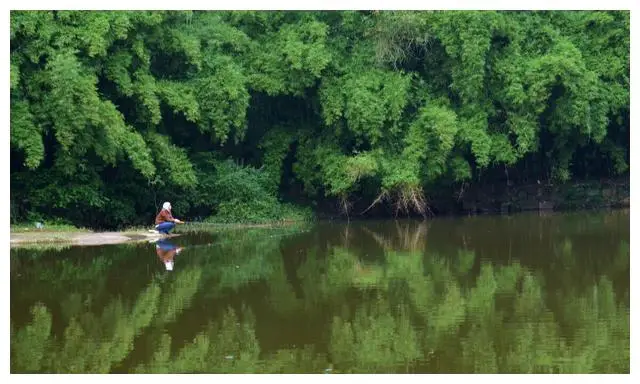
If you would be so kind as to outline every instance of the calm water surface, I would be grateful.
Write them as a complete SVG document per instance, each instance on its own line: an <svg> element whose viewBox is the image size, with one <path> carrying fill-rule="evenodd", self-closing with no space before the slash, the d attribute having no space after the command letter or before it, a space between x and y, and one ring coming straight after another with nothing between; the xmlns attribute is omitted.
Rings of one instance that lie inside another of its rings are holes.
<svg viewBox="0 0 640 384"><path fill-rule="evenodd" d="M315 224L303 227L239 230L216 233L184 227L188 232L167 242L44 250L11 250L11 372L264 373L406 373L562 373L629 372L629 236L629 211L607 212L434 219L426 222L399 220Z"/></svg>

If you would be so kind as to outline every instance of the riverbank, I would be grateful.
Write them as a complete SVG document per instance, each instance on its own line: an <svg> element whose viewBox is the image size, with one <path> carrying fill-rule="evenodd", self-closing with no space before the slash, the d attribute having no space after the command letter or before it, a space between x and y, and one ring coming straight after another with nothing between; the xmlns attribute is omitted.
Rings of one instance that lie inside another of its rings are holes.
<svg viewBox="0 0 640 384"><path fill-rule="evenodd" d="M23 224L11 227L10 240L10 248L37 246L37 245L86 246L133 243L149 241L170 237L175 237L185 233L200 231L211 231L215 232L253 228L272 228L295 225L302 222L285 222L254 224L217 224L201 223L180 225L176 232L168 236L149 232L146 228L133 228L121 231L97 232L82 228L75 228L71 226L46 226L40 229Z"/></svg>
<svg viewBox="0 0 640 384"><path fill-rule="evenodd" d="M628 208L630 204L630 183L628 177L624 179L583 182L573 182L557 185L544 184L512 185L475 185L453 199L450 195L434 199L431 203L438 215L459 214L515 213L526 211L568 211L597 209ZM41 228L36 228L34 223L11 226L11 247L38 244L83 245L96 245L130 243L151 240L162 236L148 232L147 228L138 227L114 232L97 232L68 225L46 224ZM221 231L251 228L273 228L304 223L309 221L281 220L277 221L249 224L214 222L187 223L176 228L178 233L205 231ZM317 218L333 218L333 215L318 214Z"/></svg>
<svg viewBox="0 0 640 384"><path fill-rule="evenodd" d="M626 208L630 207L630 181L628 177L614 180L598 180L569 182L560 184L536 183L513 185L506 183L476 184L464 190L452 197L449 192L442 194L431 201L432 206L438 213L465 214L511 213L530 211L566 211Z"/></svg>
<svg viewBox="0 0 640 384"><path fill-rule="evenodd" d="M10 240L11 248L39 244L78 245L83 246L98 245L117 244L156 240L165 237L165 236L148 232L108 232L72 231L59 232L51 231L34 231L30 232L23 232L11 233Z"/></svg>

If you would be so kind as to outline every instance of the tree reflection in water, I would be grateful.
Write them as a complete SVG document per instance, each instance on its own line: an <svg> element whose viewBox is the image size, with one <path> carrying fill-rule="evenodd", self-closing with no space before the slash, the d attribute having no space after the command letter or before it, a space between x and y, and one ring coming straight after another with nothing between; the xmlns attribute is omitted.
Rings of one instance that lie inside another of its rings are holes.
<svg viewBox="0 0 640 384"><path fill-rule="evenodd" d="M365 262L344 242L322 252L319 247L308 249L294 271L299 287L293 286L276 240L227 246L213 263L210 254L191 252L190 262L176 269L170 279L157 275L133 298L113 296L104 306L91 305L90 295L71 292L61 299L63 311L57 321L48 305L35 302L31 307L31 322L18 327L11 322L11 372L105 373L119 371L146 373L190 372L222 373L363 372L404 372L629 373L629 297L616 294L612 276L628 269L628 243L621 242L609 269L587 285L559 266L580 264L580 257L567 239L555 244L557 263L547 274L565 280L551 290L543 272L522 266L515 257L507 264L478 260L474 252L463 248L451 259L425 250L427 226L415 226L412 230L400 227L394 239L369 229L363 230L383 248L384 260ZM264 348L255 328L263 319L254 315L255 304L228 303L208 315L188 341L176 336L175 327L181 326L194 301L228 297L258 281L266 287L264 300L258 304L283 317L303 312L310 318L328 319L317 331L320 342L281 348ZM145 340L146 353L136 354L134 348ZM52 330L55 322L64 322L63 333ZM55 278L56 271L42 272L42 278Z"/></svg>

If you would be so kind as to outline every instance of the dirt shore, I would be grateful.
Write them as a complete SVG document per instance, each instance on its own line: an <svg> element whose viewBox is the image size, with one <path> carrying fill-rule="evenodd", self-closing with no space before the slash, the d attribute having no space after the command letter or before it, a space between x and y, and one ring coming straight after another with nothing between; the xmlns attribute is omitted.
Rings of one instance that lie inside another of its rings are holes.
<svg viewBox="0 0 640 384"><path fill-rule="evenodd" d="M32 232L25 232L11 233L10 238L11 248L34 244L51 243L60 244L85 246L98 245L117 244L137 242L155 240L168 237L174 237L179 235L171 235L167 236L146 232L58 232L36 231Z"/></svg>
<svg viewBox="0 0 640 384"><path fill-rule="evenodd" d="M28 229L24 230L21 228L10 233L10 242L11 248L26 247L42 245L63 246L86 246L131 243L148 241L174 237L182 235L179 233L172 234L168 236L149 232L143 229L134 229L117 232L93 232L84 230L72 231L65 231ZM216 231L233 230L238 230L250 228L275 228L289 226L298 222L279 222L277 223L255 224L205 224L202 228L209 228L209 232L214 227ZM187 223L186 226L188 232L199 226Z"/></svg>

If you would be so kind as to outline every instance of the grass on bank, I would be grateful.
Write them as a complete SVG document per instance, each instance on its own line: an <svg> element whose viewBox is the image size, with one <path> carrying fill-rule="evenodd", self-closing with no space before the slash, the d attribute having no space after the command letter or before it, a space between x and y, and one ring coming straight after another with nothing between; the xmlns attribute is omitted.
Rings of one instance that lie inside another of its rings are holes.
<svg viewBox="0 0 640 384"><path fill-rule="evenodd" d="M293 223L310 222L314 220L312 209L300 207L290 204L266 200L257 200L249 203L233 201L221 203L216 214L201 220L191 220L178 214L176 216L187 223L187 226L191 224L197 224L209 226L229 227L266 226L276 226ZM11 233L56 232L95 232L87 228L81 228L55 219L51 220L33 221L11 224L10 229ZM150 219L149 225L127 227L113 232L134 233L145 232L153 228L152 219ZM178 228L185 227L179 224Z"/></svg>
<svg viewBox="0 0 640 384"><path fill-rule="evenodd" d="M93 232L89 229L85 228L80 228L73 225L67 224L63 224L52 222L41 222L42 226L38 228L35 223L24 223L10 224L10 233L47 233L54 232L58 233L71 232Z"/></svg>
<svg viewBox="0 0 640 384"><path fill-rule="evenodd" d="M205 232L216 233L248 228L275 229L285 227L289 230L297 231L315 219L311 208L304 208L291 204L281 203L274 199L257 199L249 202L229 201L220 204L215 215L200 221L177 215L186 224L179 224L173 232L177 234L182 233ZM117 233L134 239L148 233L153 227L152 222L144 226L132 226L112 231L101 231L82 228L66 223L60 219L32 220L13 224L9 227L11 234L15 236L16 243L24 244L45 243L51 244L72 242L75 235L88 233L103 232Z"/></svg>

